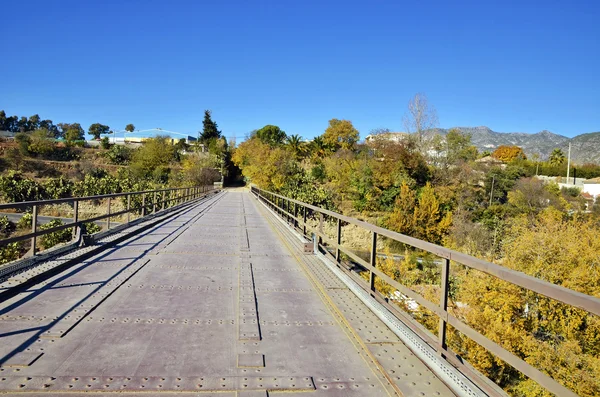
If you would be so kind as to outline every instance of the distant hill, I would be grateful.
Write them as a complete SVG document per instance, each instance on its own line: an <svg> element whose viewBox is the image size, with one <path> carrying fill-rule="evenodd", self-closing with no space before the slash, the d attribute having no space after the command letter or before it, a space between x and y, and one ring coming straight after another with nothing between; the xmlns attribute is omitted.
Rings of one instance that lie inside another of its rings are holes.
<svg viewBox="0 0 600 397"><path fill-rule="evenodd" d="M496 132L485 126L478 127L454 127L465 133L471 134L473 144L477 147L479 151L488 151L493 152L499 145L516 145L521 147L530 158L534 154L538 154L541 159L547 159L554 148L560 148L566 155L568 150L568 143L572 143L571 154L572 161L580 164L591 162L600 164L600 132L587 133L579 135L573 138L569 138L546 130L533 134L518 132ZM438 128L435 132L445 135L450 130Z"/></svg>

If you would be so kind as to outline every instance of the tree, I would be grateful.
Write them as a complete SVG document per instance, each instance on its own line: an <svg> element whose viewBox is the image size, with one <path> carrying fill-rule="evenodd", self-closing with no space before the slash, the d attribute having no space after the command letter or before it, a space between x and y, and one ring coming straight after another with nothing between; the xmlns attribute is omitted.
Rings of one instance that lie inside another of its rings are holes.
<svg viewBox="0 0 600 397"><path fill-rule="evenodd" d="M9 116L11 117L6 116L6 114L4 110L0 110L0 130L3 131L17 132L19 131L17 127L18 117L16 116Z"/></svg>
<svg viewBox="0 0 600 397"><path fill-rule="evenodd" d="M156 137L146 140L140 148L135 152L131 163L131 167L135 174L142 177L146 177L151 176L153 172L159 173L165 171L171 162L177 159L177 151L175 146L171 144L171 138L167 136L156 136Z"/></svg>
<svg viewBox="0 0 600 397"><path fill-rule="evenodd" d="M287 137L286 142L286 146L293 154L296 159L298 159L301 157L305 150L305 146L301 136L297 135L291 135Z"/></svg>
<svg viewBox="0 0 600 397"><path fill-rule="evenodd" d="M459 161L470 161L475 160L478 156L477 148L471 144L471 134L464 134L459 130L453 127L446 136L446 155L448 164L454 164Z"/></svg>
<svg viewBox="0 0 600 397"><path fill-rule="evenodd" d="M282 145L287 137L286 133L277 126L273 125L267 125L262 128L256 131L255 136L263 142L272 146Z"/></svg>
<svg viewBox="0 0 600 397"><path fill-rule="evenodd" d="M215 182L220 181L221 176L217 168L220 167L220 161L216 156L204 153L193 153L185 157L182 164L184 181L193 186L207 185L211 185Z"/></svg>
<svg viewBox="0 0 600 397"><path fill-rule="evenodd" d="M6 114L4 110L0 110L0 131L9 131Z"/></svg>
<svg viewBox="0 0 600 397"><path fill-rule="evenodd" d="M359 139L359 133L349 120L330 119L328 127L323 135L324 142L332 147L353 150Z"/></svg>
<svg viewBox="0 0 600 397"><path fill-rule="evenodd" d="M404 125L407 132L416 134L419 145L423 143L424 133L438 126L438 120L437 113L434 107L430 104L426 95L422 93L418 93L408 102L408 110L404 117Z"/></svg>
<svg viewBox="0 0 600 397"><path fill-rule="evenodd" d="M318 157L321 158L328 154L331 150L330 146L326 143L322 136L316 136L310 143L310 148L313 153Z"/></svg>
<svg viewBox="0 0 600 397"><path fill-rule="evenodd" d="M72 143L78 141L83 141L85 138L85 132L79 123L61 123L57 125L62 129L62 134L68 143Z"/></svg>
<svg viewBox="0 0 600 397"><path fill-rule="evenodd" d="M100 136L104 134L108 134L110 130L109 126L98 123L91 124L88 130L88 133L93 136L96 140L100 139Z"/></svg>
<svg viewBox="0 0 600 397"><path fill-rule="evenodd" d="M26 117L22 116L17 122L17 127L18 131L22 132L26 132L30 131L29 129L29 125L28 120Z"/></svg>
<svg viewBox="0 0 600 397"><path fill-rule="evenodd" d="M31 139L30 135L22 132L18 132L15 136L15 141L17 144L21 155L26 156L30 155L29 148L30 143L31 145Z"/></svg>
<svg viewBox="0 0 600 397"><path fill-rule="evenodd" d="M527 158L521 147L515 146L501 145L492 153L492 157L496 158L504 162L510 162L519 159L526 160Z"/></svg>
<svg viewBox="0 0 600 397"><path fill-rule="evenodd" d="M550 164L554 166L559 166L563 164L566 158L564 154L561 149L557 148L555 148L550 155L549 160Z"/></svg>
<svg viewBox="0 0 600 397"><path fill-rule="evenodd" d="M217 125L212 119L210 110L205 110L203 124L203 130L199 138L200 143L209 144L213 140L221 137L221 131L218 130Z"/></svg>
<svg viewBox="0 0 600 397"><path fill-rule="evenodd" d="M433 187L428 183L422 188L417 198L414 191L408 187L407 183L403 183L396 201L394 210L387 221L387 227L397 232L433 243L439 244L444 236L448 233L452 222L452 212L441 209L441 201L435 192Z"/></svg>
<svg viewBox="0 0 600 397"><path fill-rule="evenodd" d="M125 128L125 132L126 131L130 133L134 132L135 128L134 124L127 124Z"/></svg>
<svg viewBox="0 0 600 397"><path fill-rule="evenodd" d="M41 120L39 115L37 114L30 116L27 124L28 126L28 131L32 131L37 129L40 128L40 122Z"/></svg>
<svg viewBox="0 0 600 397"><path fill-rule="evenodd" d="M251 181L261 188L271 190L278 190L283 187L291 174L296 170L293 166L294 161L290 152L279 146L272 146L256 136L240 144L233 153L232 159L235 165L241 169L243 176Z"/></svg>
<svg viewBox="0 0 600 397"><path fill-rule="evenodd" d="M54 137L58 139L59 138L63 137L57 126L53 124L52 120L51 120L46 119L39 122L39 128L47 129L50 133L52 133Z"/></svg>
<svg viewBox="0 0 600 397"><path fill-rule="evenodd" d="M52 133L45 129L38 129L31 134L31 141L28 148L29 152L40 155L46 155L53 151L55 146L54 141L54 137Z"/></svg>

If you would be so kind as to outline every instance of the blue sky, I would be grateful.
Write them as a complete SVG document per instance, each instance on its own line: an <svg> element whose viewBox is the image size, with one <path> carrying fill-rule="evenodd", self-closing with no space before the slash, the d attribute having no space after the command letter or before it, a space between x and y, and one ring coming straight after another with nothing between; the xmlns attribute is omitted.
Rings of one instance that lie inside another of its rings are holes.
<svg viewBox="0 0 600 397"><path fill-rule="evenodd" d="M12 115L39 115L57 122L80 122L85 128L97 121L119 130L131 122L141 129L160 127L168 130L194 133L202 127L203 109L212 109L213 117L226 136L238 136L238 141L247 133L266 124L277 124L289 134L297 133L309 139L323 132L330 118L350 119L365 137L372 128L385 127L396 131L403 130L402 118L410 98L417 92L425 93L438 112L441 127L486 125L497 131L537 132L546 129L568 136L600 130L600 1L377 1L199 1L135 1L121 0L91 1L20 1L3 2L0 41L5 55L1 63L0 108Z"/></svg>

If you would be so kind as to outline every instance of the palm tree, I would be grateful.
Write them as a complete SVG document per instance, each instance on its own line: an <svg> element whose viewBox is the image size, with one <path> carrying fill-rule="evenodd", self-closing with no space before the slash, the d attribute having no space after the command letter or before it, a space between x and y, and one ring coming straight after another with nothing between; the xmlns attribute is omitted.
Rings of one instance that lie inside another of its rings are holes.
<svg viewBox="0 0 600 397"><path fill-rule="evenodd" d="M565 156L561 149L555 148L552 152L549 158L549 160L550 164L554 166L558 166L565 162Z"/></svg>
<svg viewBox="0 0 600 397"><path fill-rule="evenodd" d="M294 155L296 159L300 158L302 154L303 154L305 150L305 146L302 137L298 135L291 135L286 138L286 145L288 148Z"/></svg>
<svg viewBox="0 0 600 397"><path fill-rule="evenodd" d="M326 143L322 137L323 136L317 136L312 140L311 144L311 148L314 153L319 157L324 157L330 150L330 146Z"/></svg>

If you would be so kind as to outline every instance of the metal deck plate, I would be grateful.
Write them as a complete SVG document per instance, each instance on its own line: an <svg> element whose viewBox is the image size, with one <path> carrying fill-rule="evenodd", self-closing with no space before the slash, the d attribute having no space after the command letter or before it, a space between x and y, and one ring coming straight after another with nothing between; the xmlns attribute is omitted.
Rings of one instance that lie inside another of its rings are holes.
<svg viewBox="0 0 600 397"><path fill-rule="evenodd" d="M100 396L158 395L180 392L223 397L264 397L286 392L286 396L382 396L418 393L449 395L448 390L418 365L408 371L414 358L358 300L353 298L337 277L302 252L304 245L290 241L249 194L229 192L212 198L138 236L133 237L35 286L0 304L0 393L26 393L30 395L82 395L91 392ZM417 385L409 388L406 378Z"/></svg>

